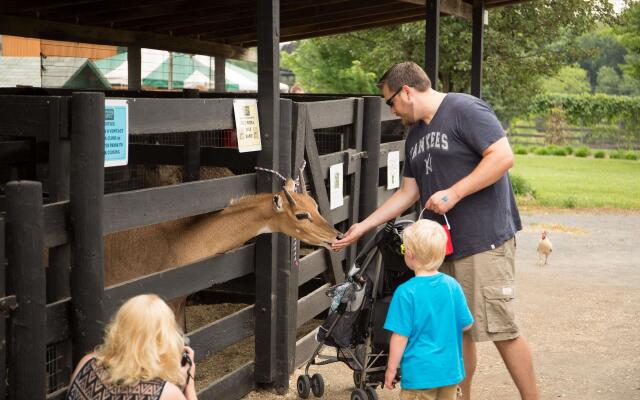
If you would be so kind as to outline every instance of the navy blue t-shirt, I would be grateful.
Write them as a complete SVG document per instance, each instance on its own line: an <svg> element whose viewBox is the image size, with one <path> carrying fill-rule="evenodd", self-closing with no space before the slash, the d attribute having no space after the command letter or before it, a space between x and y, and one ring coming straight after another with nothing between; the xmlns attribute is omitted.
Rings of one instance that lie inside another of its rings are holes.
<svg viewBox="0 0 640 400"><path fill-rule="evenodd" d="M450 187L473 171L482 159L482 153L492 144L505 136L504 132L494 113L487 103L475 97L460 93L450 93L445 96L436 113L429 124L419 121L410 128L405 145L405 160L404 176L415 178L420 192L420 201L422 208L432 194ZM495 248L514 236L517 231L522 229L521 222L508 174L506 172L497 182L462 199L446 214L451 228L451 235L454 252L450 257L456 259L486 251ZM444 223L443 217L426 209L422 217Z"/></svg>

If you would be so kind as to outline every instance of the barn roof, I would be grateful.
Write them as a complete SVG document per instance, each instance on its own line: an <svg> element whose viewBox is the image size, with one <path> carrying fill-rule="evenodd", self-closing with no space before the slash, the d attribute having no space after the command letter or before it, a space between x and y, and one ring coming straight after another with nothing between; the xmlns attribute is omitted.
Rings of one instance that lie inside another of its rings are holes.
<svg viewBox="0 0 640 400"><path fill-rule="evenodd" d="M143 47L225 56L230 58L255 59L255 54L245 49L256 46L257 38L257 0L223 0L211 1L189 0L120 1L104 0L65 0L61 1L39 0L5 0L0 5L0 25L4 34L127 46L136 43ZM425 18L425 0L280 0L280 42L334 34L369 28L421 20ZM472 0L441 0L440 9L442 13L471 18ZM485 8L491 8L522 2L524 0L485 0Z"/></svg>

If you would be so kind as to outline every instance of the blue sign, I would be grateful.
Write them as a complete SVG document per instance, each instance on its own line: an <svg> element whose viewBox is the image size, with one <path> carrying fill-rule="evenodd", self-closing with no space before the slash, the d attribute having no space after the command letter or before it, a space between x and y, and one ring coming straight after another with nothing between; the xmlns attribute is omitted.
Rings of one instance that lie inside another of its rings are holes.
<svg viewBox="0 0 640 400"><path fill-rule="evenodd" d="M129 131L128 120L128 104L126 100L115 100L107 99L105 102L105 167L128 165L128 137Z"/></svg>

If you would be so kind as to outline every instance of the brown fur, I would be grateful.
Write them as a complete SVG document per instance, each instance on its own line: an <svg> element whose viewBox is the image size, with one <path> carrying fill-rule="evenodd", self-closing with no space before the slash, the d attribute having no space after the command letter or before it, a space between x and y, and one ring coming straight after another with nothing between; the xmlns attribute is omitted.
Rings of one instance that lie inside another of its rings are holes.
<svg viewBox="0 0 640 400"><path fill-rule="evenodd" d="M219 254L238 247L261 232L282 232L311 244L329 247L339 233L318 213L315 201L307 195L289 192L295 204L288 201L285 193L282 191L276 194L259 194L238 199L222 211L109 234L104 237L104 270L105 286L110 286L146 275L191 263L199 259ZM184 325L184 299L177 299L180 306L177 311L178 320ZM311 218L299 220L294 214L308 211Z"/></svg>

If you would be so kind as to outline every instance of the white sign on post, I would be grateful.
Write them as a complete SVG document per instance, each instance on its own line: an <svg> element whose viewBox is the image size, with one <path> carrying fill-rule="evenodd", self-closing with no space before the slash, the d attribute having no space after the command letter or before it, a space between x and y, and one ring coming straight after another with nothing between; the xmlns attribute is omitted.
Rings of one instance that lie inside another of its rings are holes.
<svg viewBox="0 0 640 400"><path fill-rule="evenodd" d="M343 205L343 163L339 163L331 166L329 171L330 179L330 209L332 210L339 207Z"/></svg>
<svg viewBox="0 0 640 400"><path fill-rule="evenodd" d="M257 99L234 99L233 103L237 137L238 149L240 153L256 151L261 151L261 142L257 103Z"/></svg>
<svg viewBox="0 0 640 400"><path fill-rule="evenodd" d="M389 151L387 157L387 190L394 189L399 187L400 177L399 155L399 151Z"/></svg>
<svg viewBox="0 0 640 400"><path fill-rule="evenodd" d="M129 124L128 105L127 100L123 100L105 99L105 118L104 165L105 167L122 166L128 164L128 146Z"/></svg>

